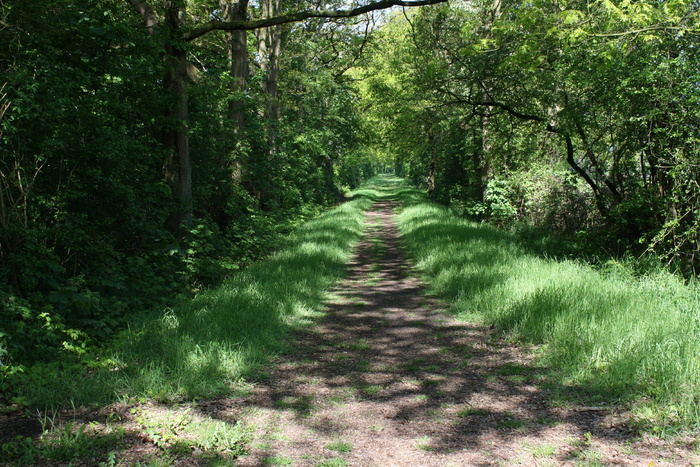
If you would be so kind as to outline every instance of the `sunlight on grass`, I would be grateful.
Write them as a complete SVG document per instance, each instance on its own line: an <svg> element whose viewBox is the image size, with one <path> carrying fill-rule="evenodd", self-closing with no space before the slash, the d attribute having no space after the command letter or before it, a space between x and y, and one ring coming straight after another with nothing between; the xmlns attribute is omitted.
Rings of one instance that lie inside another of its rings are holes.
<svg viewBox="0 0 700 467"><path fill-rule="evenodd" d="M321 310L326 290L343 274L352 246L362 233L363 212L371 203L367 198L358 198L307 224L288 239L288 246L263 263L252 266L218 289L201 295L175 313L178 320L153 321L138 335L132 334L124 350L125 361L138 362L143 371L129 383L138 392L167 389L171 396L215 395L226 392L232 383L245 376L271 354L283 349L283 335L291 326L309 323L308 317Z"/></svg>
<svg viewBox="0 0 700 467"><path fill-rule="evenodd" d="M431 444L432 440L429 436L420 436L416 441L416 447L421 450L424 451L429 452L434 450L434 449Z"/></svg>
<svg viewBox="0 0 700 467"><path fill-rule="evenodd" d="M634 277L624 266L616 264L597 270L590 266L571 261L557 261L536 256L519 247L516 238L486 225L480 225L455 217L447 209L424 201L418 204L414 198L399 216L400 230L417 265L433 292L452 303L452 312L460 318L494 324L514 336L545 345L544 363L557 370L563 383L574 385L605 400L640 401L645 397L654 402L656 423L700 423L700 308L699 289L695 286L687 286L671 274L661 273L652 276Z"/></svg>
<svg viewBox="0 0 700 467"><path fill-rule="evenodd" d="M336 451L342 453L347 453L351 452L353 448L352 444L347 442L343 442L338 440L325 446L326 449Z"/></svg>

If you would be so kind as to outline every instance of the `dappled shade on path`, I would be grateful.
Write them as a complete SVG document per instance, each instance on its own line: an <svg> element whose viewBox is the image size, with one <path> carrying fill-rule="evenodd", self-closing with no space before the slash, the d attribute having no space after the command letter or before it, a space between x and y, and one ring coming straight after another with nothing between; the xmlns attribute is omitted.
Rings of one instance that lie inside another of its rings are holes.
<svg viewBox="0 0 700 467"><path fill-rule="evenodd" d="M451 319L438 301L430 298L405 261L392 213L393 203L380 200L367 215L367 233L358 248L346 279L333 290L327 304L327 313L321 324L298 333L296 347L277 361L266 379L260 381L242 406L223 408L221 417L243 418L254 430L256 441L249 455L240 459L238 465L338 465L429 466L534 463L545 454L551 459L564 464L602 454L594 449L597 438L606 441L605 457L623 465L649 460L609 446L625 436L624 425L614 426L609 412L552 408L548 402L550 390L543 369L533 365L529 353L492 335L489 329Z"/></svg>

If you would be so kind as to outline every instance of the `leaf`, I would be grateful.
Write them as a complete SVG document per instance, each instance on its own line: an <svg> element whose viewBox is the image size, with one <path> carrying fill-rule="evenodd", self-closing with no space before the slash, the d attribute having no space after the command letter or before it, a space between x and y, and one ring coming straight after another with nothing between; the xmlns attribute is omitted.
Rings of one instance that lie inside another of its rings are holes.
<svg viewBox="0 0 700 467"><path fill-rule="evenodd" d="M579 10L566 10L562 11L560 15L563 23L569 25L579 22L583 18L584 14Z"/></svg>

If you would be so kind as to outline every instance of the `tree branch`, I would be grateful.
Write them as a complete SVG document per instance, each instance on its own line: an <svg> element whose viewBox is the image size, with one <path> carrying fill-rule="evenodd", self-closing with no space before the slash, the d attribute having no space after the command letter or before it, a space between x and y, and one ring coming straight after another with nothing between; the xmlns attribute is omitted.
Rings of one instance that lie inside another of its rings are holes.
<svg viewBox="0 0 700 467"><path fill-rule="evenodd" d="M346 10L308 10L257 20L227 21L211 21L196 27L181 38L185 41L191 41L210 32L218 30L252 30L301 21L312 18L345 18L357 16L373 11L389 8L395 6L413 7L443 3L448 0L379 0L364 6ZM135 5L143 3L139 0L128 0Z"/></svg>
<svg viewBox="0 0 700 467"><path fill-rule="evenodd" d="M682 26L673 26L657 25L644 28L614 33L590 33L583 31L588 37L605 37L612 38L633 35L638 35L655 32L681 32L694 35L700 34L700 29L698 28Z"/></svg>
<svg viewBox="0 0 700 467"><path fill-rule="evenodd" d="M464 100L449 101L449 104L466 104L471 106L488 107L495 107L505 111L509 114L519 119L524 120L540 122L546 122L548 119L534 115L524 114L503 103L495 101L482 101ZM554 133L558 133L560 132L549 123L546 130Z"/></svg>
<svg viewBox="0 0 700 467"><path fill-rule="evenodd" d="M605 208L600 197L601 192L600 188L597 184L581 166L579 166L575 159L575 154L572 140L570 134L558 128L551 123L545 118L540 116L521 113L506 104L494 101L478 101L462 100L450 102L453 104L465 104L473 106L494 107L498 108L519 119L523 120L547 123L545 129L549 132L557 134L564 138L566 144L567 154L567 162L571 168L583 178L593 191L599 209L601 213L605 213Z"/></svg>

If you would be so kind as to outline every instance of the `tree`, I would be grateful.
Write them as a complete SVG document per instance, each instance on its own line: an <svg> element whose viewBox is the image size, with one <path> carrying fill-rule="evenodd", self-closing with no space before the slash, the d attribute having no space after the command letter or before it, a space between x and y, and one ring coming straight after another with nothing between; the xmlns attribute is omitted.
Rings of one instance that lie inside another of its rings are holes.
<svg viewBox="0 0 700 467"><path fill-rule="evenodd" d="M506 202L512 220L542 209L558 215L533 216L540 219L569 218L559 224L567 233L590 229L610 253L638 252L649 247L665 254L688 272L697 267L699 239L694 224L697 214L695 199L697 174L688 156L697 137L697 117L692 105L697 99L694 56L698 48L697 6L691 2L607 2L593 5L576 3L562 4L545 0L521 4L517 2L457 3L407 16L408 25L383 39L400 59L376 59L365 73L369 81L385 83L368 87L373 112L396 105L396 87L402 90L401 98L414 110L420 101L434 119L428 142L464 138L463 144L442 144L437 152L402 149L403 158L410 154L411 163L444 202L468 193L470 212L486 214ZM543 197L526 178L529 171L533 176L548 167L558 172L559 187L551 186L551 196ZM577 207L562 211L567 204L555 200L565 192L578 194ZM411 124L404 121L386 131L404 135ZM455 180L455 160L461 160L463 180ZM568 173L575 174L583 184L572 184Z"/></svg>
<svg viewBox="0 0 700 467"><path fill-rule="evenodd" d="M247 5L240 3L231 5L228 21L215 19L186 29L187 8L185 0L167 0L163 6L163 13L159 16L150 4L142 0L128 0L134 9L142 18L146 29L152 33L160 28L164 29L165 67L165 77L164 82L170 91L173 103L170 115L174 118L173 127L164 133L163 140L170 154L166 172L177 207L172 216L169 224L172 229L190 222L192 218L192 166L188 138L188 93L187 89L189 65L187 59L186 44L215 31L243 31L277 27L311 18L345 18L357 16L373 11L398 6L411 7L441 3L447 0L381 0L362 6L344 10L329 10L315 9L281 13L279 0L264 0L262 10L263 18L255 20L237 19L242 16L242 7ZM272 32L261 33L259 42L263 54L270 54L264 62L267 69L268 113L274 121L279 111L277 105L277 82L276 78L279 49L279 29Z"/></svg>

